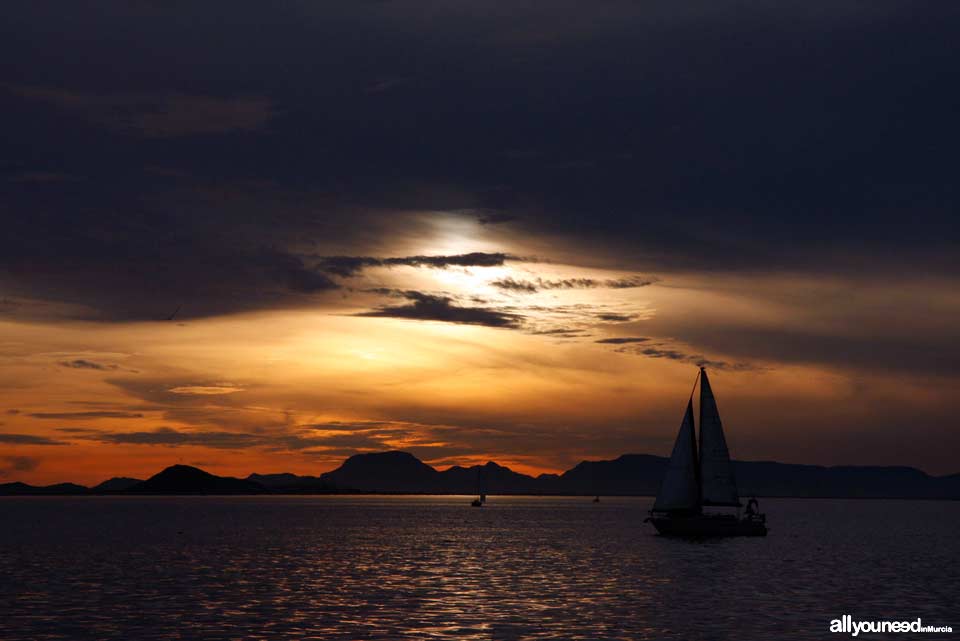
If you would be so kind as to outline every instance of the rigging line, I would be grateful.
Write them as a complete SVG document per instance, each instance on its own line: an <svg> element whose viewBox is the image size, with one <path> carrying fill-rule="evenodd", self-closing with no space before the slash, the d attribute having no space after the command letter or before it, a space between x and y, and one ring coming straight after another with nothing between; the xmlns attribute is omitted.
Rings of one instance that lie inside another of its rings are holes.
<svg viewBox="0 0 960 641"><path fill-rule="evenodd" d="M698 370L697 376L696 376L694 384L689 397L688 402L692 402L693 397L697 387L702 370Z"/></svg>

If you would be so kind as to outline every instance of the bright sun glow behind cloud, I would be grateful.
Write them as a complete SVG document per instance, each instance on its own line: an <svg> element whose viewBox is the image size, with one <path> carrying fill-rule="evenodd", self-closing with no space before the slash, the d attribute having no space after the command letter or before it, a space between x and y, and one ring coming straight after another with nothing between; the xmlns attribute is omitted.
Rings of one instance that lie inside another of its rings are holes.
<svg viewBox="0 0 960 641"><path fill-rule="evenodd" d="M854 387L848 374L831 368L755 355L747 359L735 329L747 328L758 337L790 327L827 332L818 308L791 300L809 289L807 282L752 278L743 281L701 274L650 275L536 259L510 243L507 233L464 216L421 214L421 227L429 231L388 256L460 256L474 252L509 256L499 266L374 263L340 277L341 289L322 292L302 307L199 318L185 315L182 321L104 324L76 322L6 323L0 350L8 365L0 373L12 412L3 417L5 432L40 436L60 445L16 445L18 454L46 462L31 478L53 482L64 479L59 470L71 469L71 480L98 482L101 468L143 477L169 462L170 445L103 444L90 435L171 430L185 434L227 434L221 442L249 443L252 434L258 446L235 449L180 445L176 455L216 465L219 473L287 471L313 474L336 466L349 453L391 448L408 449L426 461L447 465L497 460L528 472L557 471L586 458L607 457L629 452L667 453L697 362L709 361L737 450L742 457L817 460L809 443L835 436L829 423L810 408L833 407L832 420L878 424L913 403L936 413L947 395L931 382L921 392L872 373L870 388L883 395L873 404L846 404ZM857 438L844 450L837 444L837 458L849 463ZM802 434L784 454L783 435ZM290 446L305 434L313 439L310 447ZM118 461L137 461L134 468L122 468Z"/></svg>

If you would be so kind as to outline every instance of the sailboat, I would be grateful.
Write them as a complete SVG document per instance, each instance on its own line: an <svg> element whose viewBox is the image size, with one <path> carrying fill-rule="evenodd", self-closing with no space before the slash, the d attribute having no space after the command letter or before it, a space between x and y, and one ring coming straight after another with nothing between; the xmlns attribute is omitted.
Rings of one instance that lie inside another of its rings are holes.
<svg viewBox="0 0 960 641"><path fill-rule="evenodd" d="M472 501L470 506L477 507L482 507L486 501L485 484L484 485L483 467L478 468L477 481L477 486L478 498Z"/></svg>
<svg viewBox="0 0 960 641"><path fill-rule="evenodd" d="M696 440L692 392L674 445L667 470L648 521L663 535L693 537L738 536L765 536L767 532L764 515L756 510L756 499L750 499L745 516L740 516L741 503L717 405L705 368L701 367L694 385L694 392L698 381L700 386L699 447ZM707 511L703 508L732 507L738 508L736 514Z"/></svg>

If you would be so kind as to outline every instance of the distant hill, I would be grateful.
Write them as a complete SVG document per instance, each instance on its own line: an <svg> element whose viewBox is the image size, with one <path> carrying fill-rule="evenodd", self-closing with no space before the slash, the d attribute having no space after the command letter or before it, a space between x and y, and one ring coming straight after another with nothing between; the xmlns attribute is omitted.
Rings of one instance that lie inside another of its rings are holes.
<svg viewBox="0 0 960 641"><path fill-rule="evenodd" d="M443 488L439 481L440 472L410 454L399 450L379 453L352 455L337 469L322 475L321 479L332 487L370 492L417 493L442 492Z"/></svg>
<svg viewBox="0 0 960 641"><path fill-rule="evenodd" d="M127 488L123 493L138 494L245 494L262 493L267 489L255 482L231 477L224 477L216 476L195 467L183 465L175 465L167 468L150 478L135 484Z"/></svg>
<svg viewBox="0 0 960 641"><path fill-rule="evenodd" d="M88 488L80 485L69 483L63 483L46 486L34 486L19 482L11 482L13 483L0 484L0 495L72 495L85 494L89 492Z"/></svg>
<svg viewBox="0 0 960 641"><path fill-rule="evenodd" d="M613 460L601 461L583 461L559 476L552 484L560 492L580 494L631 495L656 495L667 467L668 459L651 455L625 454Z"/></svg>
<svg viewBox="0 0 960 641"><path fill-rule="evenodd" d="M734 461L734 470L742 495L820 497L882 498L945 498L960 499L960 475L933 478L917 468L889 466L841 466L829 467L768 462L750 462Z"/></svg>
<svg viewBox="0 0 960 641"><path fill-rule="evenodd" d="M41 487L18 483L0 484L0 495L157 494L241 494L286 493L316 494L339 492L475 494L481 483L487 494L656 495L668 462L665 457L629 453L607 461L584 461L562 474L544 474L534 477L517 472L493 462L471 467L455 466L441 472L406 452L390 451L350 456L339 468L319 476L300 476L290 473L249 475L246 479L216 476L195 467L175 465L144 481L126 478L113 478L91 489L68 483ZM960 473L936 478L911 467L845 466L830 467L764 462L734 461L734 470L742 496L785 497L917 498L960 499Z"/></svg>
<svg viewBox="0 0 960 641"><path fill-rule="evenodd" d="M472 466L468 468L457 466L452 467L442 472L438 472L441 485L447 492L471 494L478 492L479 483L487 494L536 494L549 491L550 485L544 482L544 477L534 477L513 471L509 468L493 462L489 462L481 466Z"/></svg>
<svg viewBox="0 0 960 641"><path fill-rule="evenodd" d="M91 491L95 493L105 493L122 492L143 481L140 479L125 477L113 477L91 488Z"/></svg>
<svg viewBox="0 0 960 641"><path fill-rule="evenodd" d="M281 492L305 493L330 491L334 489L320 477L312 476L300 476L290 473L262 474L253 473L248 476L247 480L258 484L272 491Z"/></svg>

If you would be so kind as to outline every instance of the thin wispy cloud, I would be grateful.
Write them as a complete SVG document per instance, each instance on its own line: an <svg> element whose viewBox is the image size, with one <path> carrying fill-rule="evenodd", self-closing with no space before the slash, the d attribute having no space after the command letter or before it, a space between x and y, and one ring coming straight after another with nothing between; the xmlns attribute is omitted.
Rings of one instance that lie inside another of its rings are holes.
<svg viewBox="0 0 960 641"><path fill-rule="evenodd" d="M114 431L95 431L78 434L76 438L104 443L121 444L175 446L183 446L190 445L210 447L216 449L241 449L263 445L264 438L255 434L220 431L183 431L168 427L162 427L153 430L124 432Z"/></svg>
<svg viewBox="0 0 960 641"><path fill-rule="evenodd" d="M648 337L611 337L613 338L608 338L596 340L595 343L606 344L613 344L617 345L648 342L652 339Z"/></svg>
<svg viewBox="0 0 960 641"><path fill-rule="evenodd" d="M411 302L403 305L388 305L369 311L355 314L361 317L383 317L425 321L435 321L460 324L479 325L496 328L517 328L521 326L524 317L519 314L488 307L466 307L458 305L451 297L415 291L403 291L402 296Z"/></svg>
<svg viewBox="0 0 960 641"><path fill-rule="evenodd" d="M103 371L109 371L118 369L118 365L100 363L83 359L75 359L71 361L62 361L58 363L61 367L76 369L85 369Z"/></svg>
<svg viewBox="0 0 960 641"><path fill-rule="evenodd" d="M65 445L65 442L56 440L41 436L28 434L4 433L0 433L0 443L4 443L12 445Z"/></svg>
<svg viewBox="0 0 960 641"><path fill-rule="evenodd" d="M720 359L710 358L701 353L689 352L679 348L660 345L649 345L650 338L640 337L628 338L612 338L595 341L599 343L621 345L616 351L622 353L635 354L643 357L681 362L712 369L731 371L750 371L764 369L759 366L751 363L739 361L734 362Z"/></svg>
<svg viewBox="0 0 960 641"><path fill-rule="evenodd" d="M659 279L639 276L633 276L624 278L610 279L578 278L557 279L553 280L540 278L529 280L508 277L495 280L490 283L493 287L503 290L516 293L536 293L542 290L610 288L621 289L645 287L655 283Z"/></svg>
<svg viewBox="0 0 960 641"><path fill-rule="evenodd" d="M103 419L107 418L112 419L134 419L143 418L144 414L137 412L111 411L85 411L81 412L44 412L30 413L29 417L48 420L52 419L63 420Z"/></svg>
<svg viewBox="0 0 960 641"><path fill-rule="evenodd" d="M502 252L487 253L483 252L473 252L468 254L450 255L420 255L400 257L344 256L334 256L318 257L316 264L317 270L342 277L352 277L367 268L405 266L444 269L450 267L488 267L501 266L508 260L516 261L521 259Z"/></svg>

